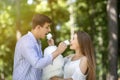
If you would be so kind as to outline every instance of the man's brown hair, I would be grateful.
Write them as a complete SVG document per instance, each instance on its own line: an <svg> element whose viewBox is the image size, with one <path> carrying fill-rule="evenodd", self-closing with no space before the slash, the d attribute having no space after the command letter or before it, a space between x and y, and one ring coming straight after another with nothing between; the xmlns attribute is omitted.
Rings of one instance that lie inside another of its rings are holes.
<svg viewBox="0 0 120 80"><path fill-rule="evenodd" d="M33 29L38 25L42 26L46 23L52 23L52 21L48 16L41 14L35 14L32 19L32 27Z"/></svg>

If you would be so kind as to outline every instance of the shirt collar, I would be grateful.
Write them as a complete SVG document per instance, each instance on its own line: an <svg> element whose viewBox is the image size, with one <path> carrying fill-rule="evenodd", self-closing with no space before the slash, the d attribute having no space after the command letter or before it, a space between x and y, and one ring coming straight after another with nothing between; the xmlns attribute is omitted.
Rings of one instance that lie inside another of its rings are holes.
<svg viewBox="0 0 120 80"><path fill-rule="evenodd" d="M36 39L32 32L29 31L28 34L31 38L32 40L33 38L33 41L38 43L39 40Z"/></svg>

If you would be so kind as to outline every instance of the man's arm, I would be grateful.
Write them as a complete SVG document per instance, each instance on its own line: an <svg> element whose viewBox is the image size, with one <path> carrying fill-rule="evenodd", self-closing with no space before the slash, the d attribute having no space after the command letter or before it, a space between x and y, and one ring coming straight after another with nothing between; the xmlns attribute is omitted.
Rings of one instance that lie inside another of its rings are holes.
<svg viewBox="0 0 120 80"><path fill-rule="evenodd" d="M54 59L59 55L63 53L67 47L67 45L63 42L59 43L59 44L56 50L52 53L53 59Z"/></svg>

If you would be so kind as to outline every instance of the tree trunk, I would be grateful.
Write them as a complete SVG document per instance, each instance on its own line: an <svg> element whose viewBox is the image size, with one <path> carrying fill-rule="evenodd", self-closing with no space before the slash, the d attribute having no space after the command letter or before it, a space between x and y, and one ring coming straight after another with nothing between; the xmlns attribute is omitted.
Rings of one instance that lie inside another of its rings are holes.
<svg viewBox="0 0 120 80"><path fill-rule="evenodd" d="M69 24L70 28L70 30L71 40L73 38L75 25L73 24L75 24L74 21L75 21L74 18L74 14L73 3L70 3L69 6L70 18L70 26Z"/></svg>
<svg viewBox="0 0 120 80"><path fill-rule="evenodd" d="M118 54L118 31L116 30L118 30L117 15L117 0L108 0L107 8L108 20L109 35L109 48L108 49L109 53L108 58L109 56L109 65L110 63L109 68L109 73L107 77L107 80L118 80L117 70L117 66L118 56L117 58Z"/></svg>
<svg viewBox="0 0 120 80"><path fill-rule="evenodd" d="M118 10L117 8L118 14L118 34L120 34L120 22L119 24L120 20L120 7L119 3L120 5L120 0L118 0L118 5L117 3L118 8L117 6ZM120 35L118 35L118 69L120 69ZM118 79L119 80L120 80L120 74Z"/></svg>
<svg viewBox="0 0 120 80"><path fill-rule="evenodd" d="M56 25L54 21L51 26L53 26L51 28L53 36L53 38L56 44L57 31L56 33ZM52 3L55 1L49 0L48 0L49 6L51 10L51 18L53 22L55 18L54 17L54 11Z"/></svg>

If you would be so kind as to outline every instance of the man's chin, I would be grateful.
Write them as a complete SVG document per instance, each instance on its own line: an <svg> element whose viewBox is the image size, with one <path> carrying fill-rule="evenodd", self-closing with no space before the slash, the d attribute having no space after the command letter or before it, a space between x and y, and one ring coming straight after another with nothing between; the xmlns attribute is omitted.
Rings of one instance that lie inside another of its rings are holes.
<svg viewBox="0 0 120 80"><path fill-rule="evenodd" d="M41 37L41 39L45 39L45 35L44 37Z"/></svg>

